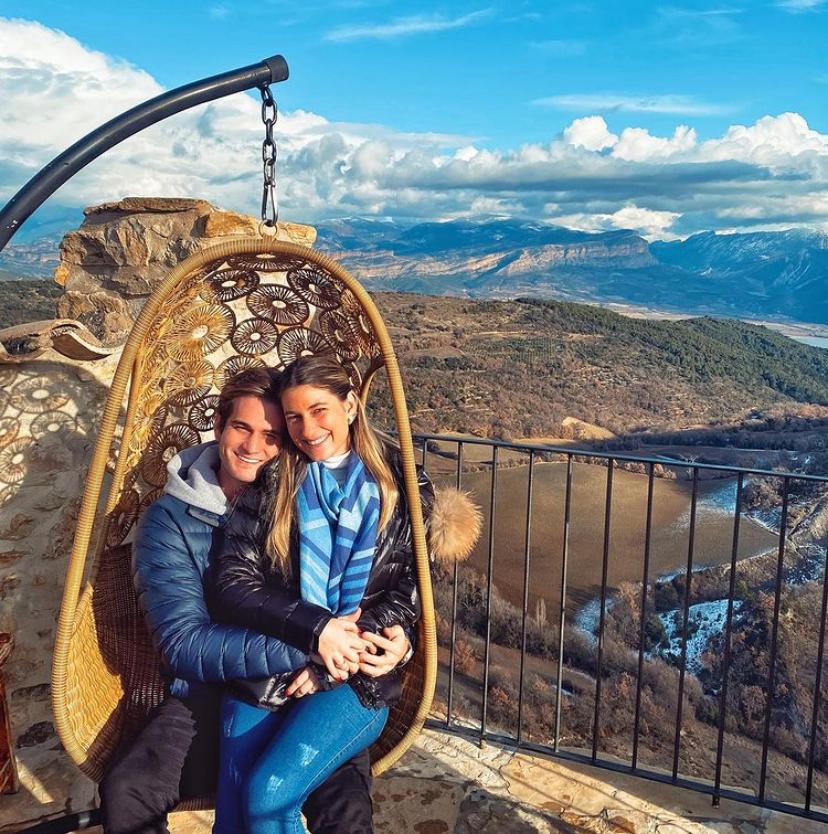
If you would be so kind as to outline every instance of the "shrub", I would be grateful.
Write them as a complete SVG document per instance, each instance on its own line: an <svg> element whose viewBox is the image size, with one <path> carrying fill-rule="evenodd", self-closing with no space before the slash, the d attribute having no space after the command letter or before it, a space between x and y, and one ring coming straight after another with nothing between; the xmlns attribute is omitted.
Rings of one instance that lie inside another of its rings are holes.
<svg viewBox="0 0 828 834"><path fill-rule="evenodd" d="M446 646L450 646L452 633L451 624L447 618L443 616L438 612L435 617L436 632L438 644Z"/></svg>
<svg viewBox="0 0 828 834"><path fill-rule="evenodd" d="M651 651L658 647L667 648L668 644L668 635L661 618L654 614L650 614L645 622L644 635L644 647L645 651Z"/></svg>
<svg viewBox="0 0 828 834"><path fill-rule="evenodd" d="M671 610L677 608L679 604L679 595L672 581L657 582L655 586L654 603L656 610L661 612Z"/></svg>
<svg viewBox="0 0 828 834"><path fill-rule="evenodd" d="M455 669L462 674L469 675L474 671L477 659L473 647L464 639L458 636L455 643L455 653L454 657L455 665Z"/></svg>

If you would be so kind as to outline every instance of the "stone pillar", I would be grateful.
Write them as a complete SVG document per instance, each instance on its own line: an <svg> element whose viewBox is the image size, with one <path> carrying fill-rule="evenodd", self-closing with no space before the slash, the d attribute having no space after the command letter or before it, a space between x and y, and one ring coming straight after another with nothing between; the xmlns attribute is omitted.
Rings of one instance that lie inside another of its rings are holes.
<svg viewBox="0 0 828 834"><path fill-rule="evenodd" d="M158 198L127 198L118 202L104 203L84 210L85 219L80 228L67 234L60 246L61 261L55 272L55 281L64 287L64 294L58 301L59 317L80 321L107 346L124 343L133 322L150 293L179 262L200 249L238 236L257 236L260 222L255 218L234 212L219 210L204 200ZM290 223L279 223L279 238L312 247L317 232L312 227Z"/></svg>

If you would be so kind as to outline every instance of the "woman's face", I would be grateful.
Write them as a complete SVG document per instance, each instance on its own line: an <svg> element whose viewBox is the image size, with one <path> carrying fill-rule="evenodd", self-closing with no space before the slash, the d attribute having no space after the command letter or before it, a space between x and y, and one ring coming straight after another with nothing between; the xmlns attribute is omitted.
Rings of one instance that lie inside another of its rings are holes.
<svg viewBox="0 0 828 834"><path fill-rule="evenodd" d="M312 460L321 461L342 454L350 449L350 427L349 418L356 415L356 398L351 391L344 401L328 390L310 385L300 385L289 389L282 394L281 400L289 435L299 450Z"/></svg>

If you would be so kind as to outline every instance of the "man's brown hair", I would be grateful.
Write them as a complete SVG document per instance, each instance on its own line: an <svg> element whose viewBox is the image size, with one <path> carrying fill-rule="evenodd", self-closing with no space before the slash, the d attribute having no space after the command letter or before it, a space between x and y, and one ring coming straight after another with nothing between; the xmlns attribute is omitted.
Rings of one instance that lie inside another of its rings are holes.
<svg viewBox="0 0 828 834"><path fill-rule="evenodd" d="M225 383L220 392L217 410L220 425L223 426L230 417L233 411L233 405L236 399L247 396L259 398L277 404L281 403L279 393L281 372L271 368L257 367L243 370L233 376Z"/></svg>

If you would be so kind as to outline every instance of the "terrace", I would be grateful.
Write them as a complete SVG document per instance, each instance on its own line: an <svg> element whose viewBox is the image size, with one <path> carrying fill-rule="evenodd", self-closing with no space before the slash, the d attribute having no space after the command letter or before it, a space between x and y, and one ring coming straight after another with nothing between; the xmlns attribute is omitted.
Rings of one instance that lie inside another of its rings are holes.
<svg viewBox="0 0 828 834"><path fill-rule="evenodd" d="M815 760L820 747L825 613L824 549L804 540L792 518L796 498L807 484L824 483L826 478L640 457L430 436L419 437L423 463L437 480L450 480L474 491L487 512L487 534L472 562L484 560L483 617L474 636L464 627L469 621L466 568L450 571L437 581L443 652L437 709L415 750L376 786L377 829L405 832L528 831L640 832L649 831L820 831L825 820L825 775ZM608 620L618 562L625 561L618 513L634 514L641 529L641 546L635 555L641 611L656 609L658 549L671 545L654 524L666 486L687 484L686 530L679 584L692 589L672 602L682 619L668 650L669 665L646 645L646 617L632 624L639 635L637 646L624 648L637 666L624 716L606 714L619 706L608 693L624 659L608 649ZM786 593L818 579L821 587L821 616L802 645L815 647L809 726L802 729L804 756L781 751L773 741L774 713L779 711L777 671L785 661L779 627ZM738 609L754 569L765 578L757 582L771 602L770 657L763 671L776 696L765 703L758 734L740 732L732 713L732 645ZM704 639L721 639L720 684L706 686L717 694L705 727L694 719L689 687L698 687L693 642L694 579L706 571L716 570L725 590L723 618L715 618ZM587 643L587 665L594 664L593 675L579 674L575 656L585 620L577 621L578 571L573 589L571 561L581 555L577 542L585 526L599 529L596 640ZM522 576L519 645L510 644L495 583L501 563L515 557L513 527L522 528ZM650 666L671 670L667 683L675 686L674 717L665 738L646 725L653 709L643 705L652 694ZM759 539L745 493L758 482L777 482L782 500L775 519L765 514L762 523L778 532ZM529 600L557 598L551 626L558 650L540 658L529 650L539 631ZM547 727L529 717L538 704L528 691L530 674L548 680ZM557 502L558 550L533 537L551 500ZM710 556L723 543L706 541L700 527L717 511L730 535L720 559ZM644 500L636 512L625 498L618 474L642 479ZM544 496L543 467L561 468L560 496ZM177 822L176 831L205 831L210 815L188 815ZM518 696L505 708L499 703L503 675L513 674ZM595 474L597 468L604 487L587 501L577 482ZM590 726L577 726L576 710L567 703L575 697L589 700ZM710 501L732 481L732 508ZM510 518L516 498L503 491L522 492L523 518ZM458 649L477 636L475 658L462 657Z"/></svg>
<svg viewBox="0 0 828 834"><path fill-rule="evenodd" d="M793 818L786 814L724 799L713 808L708 797L676 786L645 782L635 777L618 773L610 775L598 768L515 751L513 745L486 744L481 750L477 743L430 727L393 770L374 783L375 831L402 834L599 834L794 834L820 834L825 829L821 823ZM210 834L212 812L192 812L172 816L171 834Z"/></svg>
<svg viewBox="0 0 828 834"><path fill-rule="evenodd" d="M429 435L419 437L423 465L434 477L473 491L486 516L484 538L466 565L435 569L441 667L433 715L414 751L376 785L377 828L416 832L515 831L807 831L828 822L828 709L822 693L826 611L826 526L815 491L828 477L681 460ZM48 699L49 656L81 471L118 352L84 344L75 361L27 333L39 356L3 368L7 416L22 430L2 463L0 501L10 512L0 537L15 545L1 554L0 592L21 640L6 667L9 727L0 742L0 789L12 790L16 776L7 749L19 764L19 792L4 796L0 832L93 803L93 786L76 772L56 741ZM224 212L208 237L245 232L243 221ZM187 814L176 818L177 830L207 830L209 814ZM123 209L144 216L172 211L149 200ZM293 226L298 242L312 243L314 230ZM159 272L170 266L166 249L151 257ZM18 403L45 390L45 398L24 409ZM129 315L106 319L128 329ZM52 422L32 416L48 409Z"/></svg>

